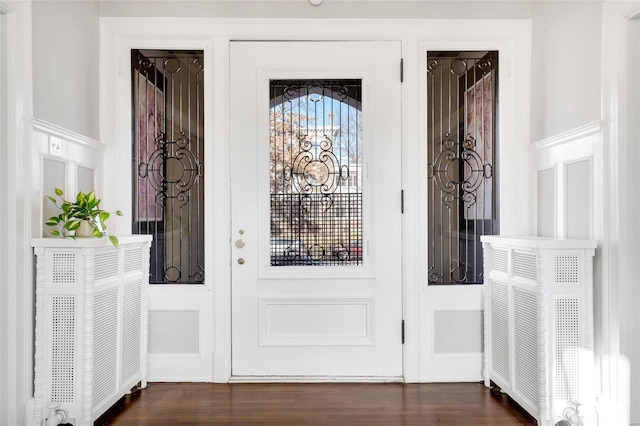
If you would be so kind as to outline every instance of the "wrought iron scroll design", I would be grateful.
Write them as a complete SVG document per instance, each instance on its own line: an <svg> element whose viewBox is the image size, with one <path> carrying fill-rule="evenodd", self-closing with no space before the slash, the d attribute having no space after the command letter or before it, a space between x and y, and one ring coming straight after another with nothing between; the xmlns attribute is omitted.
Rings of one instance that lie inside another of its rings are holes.
<svg viewBox="0 0 640 426"><path fill-rule="evenodd" d="M498 64L496 52L429 52L427 60L428 106L428 260L429 264L428 279L430 284L474 284L483 282L483 264L480 235L498 233L497 201L495 167L496 136L495 132Z"/></svg>
<svg viewBox="0 0 640 426"><path fill-rule="evenodd" d="M458 208L457 203L463 203L465 208L470 208L477 203L477 194L484 180L492 178L492 164L485 163L476 149L476 141L471 135L467 135L464 141L458 142L448 133L441 144L442 149L431 166L429 176L433 179L442 193L442 203L449 208Z"/></svg>
<svg viewBox="0 0 640 426"><path fill-rule="evenodd" d="M135 175L133 184L134 210L133 233L154 234L151 249L150 282L156 284L195 284L204 282L204 254L203 233L204 229L203 152L203 71L202 52L190 52L146 51L132 50L132 66L134 125L133 164Z"/></svg>
<svg viewBox="0 0 640 426"><path fill-rule="evenodd" d="M360 114L361 80L272 80L270 121L271 131L271 266L361 264L362 203Z"/></svg>

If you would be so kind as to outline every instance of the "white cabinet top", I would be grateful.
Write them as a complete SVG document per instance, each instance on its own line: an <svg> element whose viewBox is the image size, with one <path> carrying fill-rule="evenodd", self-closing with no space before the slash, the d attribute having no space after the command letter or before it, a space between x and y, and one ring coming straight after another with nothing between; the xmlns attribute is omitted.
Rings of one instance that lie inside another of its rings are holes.
<svg viewBox="0 0 640 426"><path fill-rule="evenodd" d="M544 237L530 236L515 236L493 235L485 235L480 237L483 243L497 244L511 246L516 246L537 249L595 249L597 246L597 241L593 240L573 239L557 239Z"/></svg>
<svg viewBox="0 0 640 426"><path fill-rule="evenodd" d="M78 238L74 239L70 238L51 237L47 238L35 238L31 239L31 247L56 248L90 248L113 247L106 236L101 238ZM128 235L126 236L118 236L119 245L123 245L141 243L147 242L152 240L152 235Z"/></svg>

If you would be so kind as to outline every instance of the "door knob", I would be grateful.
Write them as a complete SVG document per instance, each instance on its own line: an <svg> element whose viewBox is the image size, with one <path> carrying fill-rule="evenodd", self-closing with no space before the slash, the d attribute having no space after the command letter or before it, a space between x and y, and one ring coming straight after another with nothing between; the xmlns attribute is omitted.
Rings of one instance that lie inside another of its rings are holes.
<svg viewBox="0 0 640 426"><path fill-rule="evenodd" d="M237 240L235 244L237 248L242 248L246 245L245 244L244 240L240 239L238 240Z"/></svg>

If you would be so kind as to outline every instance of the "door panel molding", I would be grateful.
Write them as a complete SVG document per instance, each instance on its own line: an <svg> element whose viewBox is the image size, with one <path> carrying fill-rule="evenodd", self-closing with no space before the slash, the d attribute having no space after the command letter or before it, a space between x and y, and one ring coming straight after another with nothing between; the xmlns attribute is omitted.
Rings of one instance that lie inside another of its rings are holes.
<svg viewBox="0 0 640 426"><path fill-rule="evenodd" d="M259 346L371 346L375 344L374 338L375 334L375 305L373 294L369 297L355 297L329 298L321 296L302 298L280 297L258 297L260 323L262 324L259 335ZM293 314L297 315L297 321L292 322L286 320ZM300 332L303 326L308 333Z"/></svg>

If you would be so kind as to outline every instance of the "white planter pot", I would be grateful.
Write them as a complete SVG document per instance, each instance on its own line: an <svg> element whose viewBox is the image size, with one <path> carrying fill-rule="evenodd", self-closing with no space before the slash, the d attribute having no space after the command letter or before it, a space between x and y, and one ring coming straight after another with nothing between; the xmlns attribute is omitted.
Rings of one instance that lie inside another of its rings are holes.
<svg viewBox="0 0 640 426"><path fill-rule="evenodd" d="M84 238L93 237L93 235L94 229L90 221L84 220L83 220L80 225L75 231L75 236L77 237Z"/></svg>

